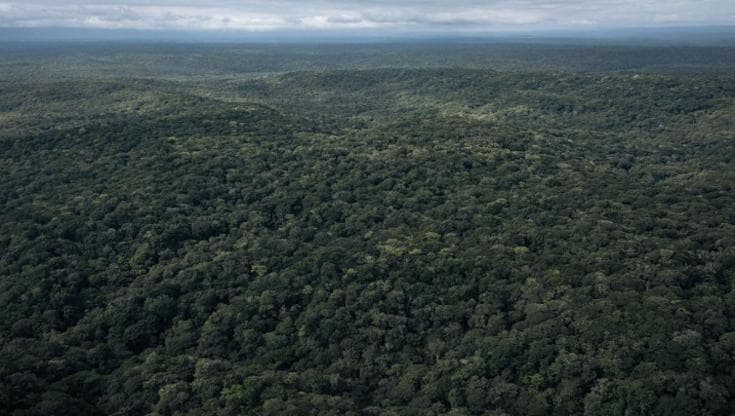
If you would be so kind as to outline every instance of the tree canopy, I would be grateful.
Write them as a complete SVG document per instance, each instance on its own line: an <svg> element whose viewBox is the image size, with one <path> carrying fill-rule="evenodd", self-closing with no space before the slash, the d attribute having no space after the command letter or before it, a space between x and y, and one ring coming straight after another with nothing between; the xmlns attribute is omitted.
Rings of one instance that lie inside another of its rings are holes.
<svg viewBox="0 0 735 416"><path fill-rule="evenodd" d="M266 70L257 75L168 78L131 75L55 79L15 70L0 86L0 406L12 416L75 414L88 415L729 415L735 407L735 118L735 78L729 73L566 71L532 68L513 71L467 66L463 68L409 68ZM275 57L266 49L248 58ZM150 59L165 62L157 49Z"/></svg>

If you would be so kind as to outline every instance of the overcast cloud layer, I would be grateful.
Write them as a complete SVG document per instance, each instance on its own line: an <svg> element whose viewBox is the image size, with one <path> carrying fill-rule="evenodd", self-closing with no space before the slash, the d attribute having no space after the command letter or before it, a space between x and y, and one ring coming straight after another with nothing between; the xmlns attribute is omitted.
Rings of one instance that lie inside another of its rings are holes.
<svg viewBox="0 0 735 416"><path fill-rule="evenodd" d="M369 1L355 0L335 1L301 0L206 1L200 0L130 0L116 1L94 0L32 0L20 2L0 0L0 27L63 27L109 29L240 31L366 30L379 31L450 31L471 32L538 29L610 27L648 27L682 25L735 25L735 0L457 0L451 1L387 0Z"/></svg>

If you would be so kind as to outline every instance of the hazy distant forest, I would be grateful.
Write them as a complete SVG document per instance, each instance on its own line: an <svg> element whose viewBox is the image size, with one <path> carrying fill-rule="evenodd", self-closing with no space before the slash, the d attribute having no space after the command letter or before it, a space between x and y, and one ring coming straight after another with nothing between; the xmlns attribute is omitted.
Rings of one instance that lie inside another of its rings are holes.
<svg viewBox="0 0 735 416"><path fill-rule="evenodd" d="M735 404L735 47L597 45L460 42L362 45L0 44L0 414L15 416L74 415L397 415L604 415L733 415Z"/></svg>

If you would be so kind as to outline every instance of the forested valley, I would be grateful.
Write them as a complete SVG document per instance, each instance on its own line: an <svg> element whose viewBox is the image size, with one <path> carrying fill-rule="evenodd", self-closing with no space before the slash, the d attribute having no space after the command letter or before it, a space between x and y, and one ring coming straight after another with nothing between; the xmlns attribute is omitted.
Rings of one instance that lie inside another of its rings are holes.
<svg viewBox="0 0 735 416"><path fill-rule="evenodd" d="M15 416L60 415L621 415L732 415L735 398L735 48L529 45L407 45L307 46L85 45L20 47L2 43L0 66L0 367L0 413Z"/></svg>

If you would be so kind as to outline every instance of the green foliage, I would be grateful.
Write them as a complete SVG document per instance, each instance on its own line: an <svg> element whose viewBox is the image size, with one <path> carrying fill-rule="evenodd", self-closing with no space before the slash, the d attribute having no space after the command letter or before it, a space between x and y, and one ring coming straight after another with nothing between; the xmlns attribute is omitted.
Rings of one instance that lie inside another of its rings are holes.
<svg viewBox="0 0 735 416"><path fill-rule="evenodd" d="M479 69L464 61L466 69L387 69L307 71L226 78L112 79L98 68L77 81L32 79L0 87L0 303L0 400L6 413L16 416L61 414L178 415L568 415L728 415L735 406L735 328L733 322L735 259L734 80L731 74L512 72ZM260 49L264 69L277 64L275 53ZM367 45L360 53L396 59L389 48L380 53ZM192 50L182 46L176 60L190 60ZM154 49L149 60L166 61ZM182 69L196 74L198 63Z"/></svg>

